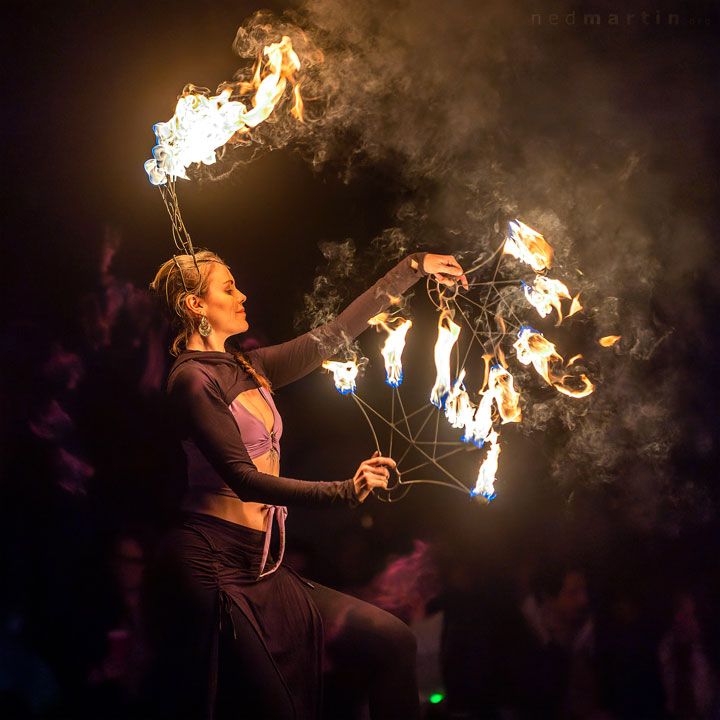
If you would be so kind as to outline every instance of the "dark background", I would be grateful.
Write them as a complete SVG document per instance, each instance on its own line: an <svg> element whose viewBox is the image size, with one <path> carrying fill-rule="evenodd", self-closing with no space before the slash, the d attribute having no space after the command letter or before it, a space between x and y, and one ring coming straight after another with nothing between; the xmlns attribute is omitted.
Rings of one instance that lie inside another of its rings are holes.
<svg viewBox="0 0 720 720"><path fill-rule="evenodd" d="M141 166L153 147L152 123L170 118L176 97L186 82L215 87L241 64L230 50L236 28L258 8L246 2L26 4L12 9L2 46L5 53L2 374L1 380L3 608L26 618L41 652L60 665L71 642L90 647L95 639L83 613L103 591L105 553L117 534L132 533L149 548L169 518L175 468L163 418L162 379L171 359L159 351L168 337L143 290L172 249L169 224L157 190L151 187ZM416 537L434 542L442 559L466 557L475 582L520 558L575 554L599 582L617 574L646 589L659 616L670 587L690 584L712 605L718 594L717 289L717 15L713 3L661 3L662 10L682 13L682 27L528 28L530 13L593 9L573 3L514 6L517 37L508 36L508 47L524 37L526 54L516 67L508 50L493 81L502 98L503 83L515 77L509 112L493 131L498 187L514 174L540 177L525 159L510 170L512 152L525 148L516 131L533 126L527 143L565 144L568 184L596 175L612 192L613 175L601 172L616 148L607 137L639 139L646 169L622 210L624 219L642 216L654 244L643 247L638 266L651 261L655 270L644 279L642 322L673 331L659 351L640 360L628 350L613 358L612 375L635 363L629 378L649 394L671 391L654 432L672 439L660 462L664 482L626 488L635 466L618 463L597 483L597 454L569 482L558 481L556 457L567 437L568 425L523 433L510 428L501 458L497 499L486 508L440 488L419 487L397 507L371 502L355 513L300 510L291 513L291 530L314 575L329 583L362 584L394 553L409 552ZM461 236L446 218L458 209L444 194L465 171L460 163L429 167L424 177L412 162L368 150L351 174L343 157L314 169L290 146L242 166L221 182L178 183L183 214L196 244L212 248L228 261L244 294L253 338L262 343L283 341L298 331L294 321L325 262L318 244L352 239L362 252L388 227L397 226L400 205L413 197L429 213L425 231L410 237L409 247L464 253L467 260L495 244L492 230ZM283 472L289 476L324 480L347 477L374 448L355 407L319 372L277 395L284 421ZM489 21L497 5L460 4L459 25L481 24L490 47L502 46L505 26ZM512 218L514 209L534 212L547 198L528 181L518 201L479 219ZM434 316L420 288L412 305L420 332L414 350L432 342ZM359 538L365 554L355 577L343 576L344 555L345 538ZM577 238L574 248L588 273L603 252L588 233ZM603 129L583 134L587 110L600 95L609 109ZM384 259L381 269L358 261L355 287L365 287L393 263ZM585 212L563 199L562 219ZM582 72L573 76L573 67L597 68L605 83ZM480 186L491 197L495 181L488 170ZM79 674L93 649L74 654ZM462 156L462 147L449 143L448 156ZM371 335L364 344L370 356L376 342ZM380 402L381 382L368 395ZM709 20L708 26L685 22L694 17ZM619 283L633 283L631 267ZM431 55L421 75L436 66ZM264 4L279 13L285 4ZM463 118L472 138L472 117ZM491 142L478 130L479 145Z"/></svg>

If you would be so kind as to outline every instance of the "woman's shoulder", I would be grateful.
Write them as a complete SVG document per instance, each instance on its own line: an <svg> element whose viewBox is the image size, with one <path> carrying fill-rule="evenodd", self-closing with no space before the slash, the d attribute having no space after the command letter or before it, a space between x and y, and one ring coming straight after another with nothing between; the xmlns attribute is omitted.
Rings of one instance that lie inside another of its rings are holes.
<svg viewBox="0 0 720 720"><path fill-rule="evenodd" d="M229 353L198 351L185 351L177 357L170 370L167 385L168 392L183 390L196 390L211 384L219 387L223 385L222 377L236 371L236 361Z"/></svg>

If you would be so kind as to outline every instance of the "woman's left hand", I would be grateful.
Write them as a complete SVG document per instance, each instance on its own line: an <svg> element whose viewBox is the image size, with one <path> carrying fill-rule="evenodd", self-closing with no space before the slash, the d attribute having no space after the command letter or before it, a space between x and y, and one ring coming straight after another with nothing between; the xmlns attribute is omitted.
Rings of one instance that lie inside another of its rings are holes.
<svg viewBox="0 0 720 720"><path fill-rule="evenodd" d="M423 269L427 274L432 274L435 280L447 286L453 286L456 282L460 282L465 289L468 290L468 282L462 268L457 261L452 255L442 255L427 253L424 258Z"/></svg>

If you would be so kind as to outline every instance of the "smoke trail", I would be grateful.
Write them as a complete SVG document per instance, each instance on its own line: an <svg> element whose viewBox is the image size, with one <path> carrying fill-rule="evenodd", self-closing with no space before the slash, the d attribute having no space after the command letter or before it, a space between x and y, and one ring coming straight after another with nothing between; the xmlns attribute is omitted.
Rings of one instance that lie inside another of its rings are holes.
<svg viewBox="0 0 720 720"><path fill-rule="evenodd" d="M508 220L517 217L544 234L556 251L553 275L581 293L585 311L551 336L566 357L579 349L598 388L592 397L576 402L546 391L532 372L516 370L525 401L523 430L558 430L553 467L556 478L571 487L583 481L634 484L651 523L672 481L668 457L680 438L673 419L682 378L670 348L684 312L696 310L689 296L688 269L709 259L712 246L701 216L702 196L687 198L685 187L696 174L711 176L705 156L709 113L695 101L698 92L711 96L709 80L698 79L697 45L706 39L688 26L627 27L614 35L608 26L592 29L548 26L548 14L576 11L574 3L537 3L404 0L349 3L338 0L312 0L283 21L260 13L239 29L234 48L243 57L254 57L262 45L288 33L308 66L303 88L309 122L299 127L281 113L253 133L254 151L294 144L316 167L337 172L349 183L360 166L391 168L399 191L395 225L376 237L372 248L391 256L419 248L453 251L474 259L490 252L501 240ZM322 251L330 263L306 301L305 320L310 327L330 317L342 303L335 289L347 269L368 276L371 264L347 242ZM517 288L502 290L505 304L521 317L534 318ZM597 347L596 338L606 334L622 335L621 343L609 350ZM614 9L612 3L595 2L604 18Z"/></svg>

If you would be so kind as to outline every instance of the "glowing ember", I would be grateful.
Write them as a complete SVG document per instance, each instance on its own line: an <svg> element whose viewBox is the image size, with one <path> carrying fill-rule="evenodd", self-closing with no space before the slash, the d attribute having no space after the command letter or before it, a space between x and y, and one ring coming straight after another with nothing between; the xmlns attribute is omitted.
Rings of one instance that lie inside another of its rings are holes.
<svg viewBox="0 0 720 720"><path fill-rule="evenodd" d="M512 255L521 261L529 265L537 272L550 268L553 254L552 248L548 245L543 236L520 221L509 221L509 235L506 239L503 249L503 253Z"/></svg>
<svg viewBox="0 0 720 720"><path fill-rule="evenodd" d="M608 347L612 346L618 342L621 338L621 336L608 335L603 337L598 340L599 344L604 347Z"/></svg>
<svg viewBox="0 0 720 720"><path fill-rule="evenodd" d="M475 486L471 492L471 497L479 496L488 501L492 500L496 495L494 488L495 478L498 467L498 460L501 449L498 441L499 437L494 430L487 439L491 443L487 455L480 468Z"/></svg>
<svg viewBox="0 0 720 720"><path fill-rule="evenodd" d="M386 376L386 382L393 387L397 387L402 383L403 375L401 358L408 330L412 327L412 321L402 318L389 321L387 313L382 313L368 320L369 325L380 326L389 334L381 352L385 362ZM396 327L390 327L394 323Z"/></svg>
<svg viewBox="0 0 720 720"><path fill-rule="evenodd" d="M431 392L430 400L437 408L442 408L451 389L450 368L450 353L458 338L461 328L451 320L447 312L443 311L440 315L438 326L438 338L436 342L434 353L437 374L435 384Z"/></svg>
<svg viewBox="0 0 720 720"><path fill-rule="evenodd" d="M536 309L541 317L545 317L550 313L553 307L557 312L558 316L558 326L562 320L561 298L571 299L568 289L565 284L558 280L552 279L542 275L536 276L532 286L523 283L525 295L527 299Z"/></svg>
<svg viewBox="0 0 720 720"><path fill-rule="evenodd" d="M284 36L281 41L264 47L263 55L267 58L264 66L259 62L252 82L244 83L240 88L245 92L255 91L250 109L242 102L230 99L233 89L227 88L211 98L203 94L190 92L179 98L174 115L169 121L157 123L153 128L157 139L152 158L144 164L152 185L162 185L179 177L187 179L186 170L193 163L212 164L216 162L215 151L224 145L237 133L244 134L267 119L284 93L288 81L294 83L294 75L301 67L289 37ZM299 93L299 86L295 86L295 105L291 113L302 120L302 100Z"/></svg>
<svg viewBox="0 0 720 720"><path fill-rule="evenodd" d="M328 370L333 373L335 385L338 391L342 394L354 393L356 387L355 380L358 373L358 365L353 361L342 362L330 361L325 361L322 365L323 368Z"/></svg>

